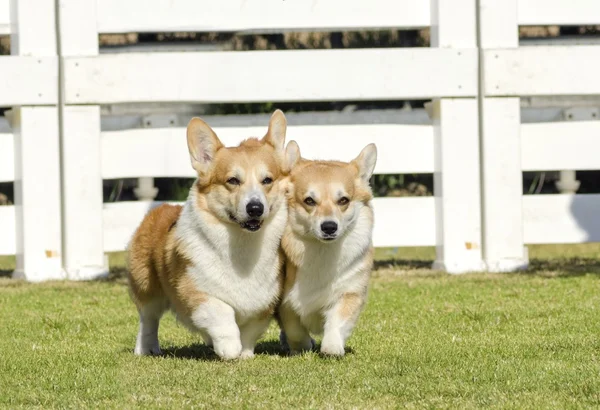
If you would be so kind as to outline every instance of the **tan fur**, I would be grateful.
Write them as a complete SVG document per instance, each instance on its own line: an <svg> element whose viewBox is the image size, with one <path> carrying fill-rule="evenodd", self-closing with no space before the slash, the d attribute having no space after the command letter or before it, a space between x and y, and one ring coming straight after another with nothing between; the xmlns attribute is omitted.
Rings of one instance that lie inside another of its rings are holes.
<svg viewBox="0 0 600 410"><path fill-rule="evenodd" d="M158 322L164 310L170 307L184 324L206 336L213 330L216 336L219 331L219 314L228 315L232 308L236 314L223 319L237 321L227 328L228 333L218 336L224 340L220 349L215 344L215 350L222 358L233 358L240 355L236 343L241 345L241 356L251 357L255 343L264 322L272 316L279 302L284 279L283 265L284 259L283 251L278 247L287 215L284 193L288 171L283 154L283 144L285 137L285 118L279 110L272 115L267 133L263 139L249 138L236 147L225 147L206 123L198 118L191 119L187 132L188 145L192 166L199 174L185 206L161 205L148 213L134 234L128 249L129 281L130 294L140 313L140 330L135 354L155 354L160 352L157 336ZM265 232L254 245L266 244L268 251L256 246L245 246L253 252L248 255L229 247L249 245L253 230L246 223L260 220L259 230ZM266 283L254 281L248 284L259 290L255 297L249 295L241 284L253 280L249 275L255 264L262 260L274 261L255 271ZM264 218L251 216L247 211L250 201L260 200L265 207ZM241 281L233 286L241 296L233 298L224 279ZM240 341L231 340L235 334L231 326L239 326ZM210 236L206 242L197 234L201 231ZM221 268L205 260L216 260ZM214 289L213 293L206 290L203 284ZM210 309L207 313L201 312L194 316L200 309ZM213 242L222 244L211 248ZM208 254L198 253L198 248Z"/></svg>
<svg viewBox="0 0 600 410"><path fill-rule="evenodd" d="M178 251L173 236L173 229L181 213L182 207L164 204L149 212L138 229L130 246L129 259L129 283L133 299L138 307L154 299L167 297L178 313L188 316L199 305L206 300L206 295L196 290L191 279L186 273L186 269L190 265L190 261Z"/></svg>
<svg viewBox="0 0 600 410"><path fill-rule="evenodd" d="M340 316L344 319L348 319L354 315L358 310L361 306L363 301L364 295L355 293L346 293L341 297L340 304Z"/></svg>
<svg viewBox="0 0 600 410"><path fill-rule="evenodd" d="M372 229L373 225L372 194L368 181L373 171L376 159L376 148L372 145L367 146L355 160L348 163L336 161L312 161L299 158L299 148L290 142L286 154L288 161L295 162L290 177L290 185L287 196L289 213L288 224L282 238L282 247L286 256L286 272L282 302L278 310L278 320L282 329L282 340L286 341L292 353L297 353L310 348L314 345L310 338L309 333L323 333L322 354L343 355L345 340L350 334L366 301L368 290L368 283L373 262ZM324 222L337 224L332 239L323 227Z"/></svg>

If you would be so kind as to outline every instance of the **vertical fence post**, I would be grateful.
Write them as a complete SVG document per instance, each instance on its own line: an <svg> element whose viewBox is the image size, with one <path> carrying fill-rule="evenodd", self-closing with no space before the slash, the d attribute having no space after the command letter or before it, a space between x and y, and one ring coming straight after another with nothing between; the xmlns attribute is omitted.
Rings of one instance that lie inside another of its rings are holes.
<svg viewBox="0 0 600 410"><path fill-rule="evenodd" d="M485 80L486 72L485 60L495 57L492 48L518 48L518 0L479 0L479 11L480 81L480 93L482 182L483 254L488 270L497 272L512 271L528 267L528 259L523 237L521 146L520 135L520 98L514 97L486 98Z"/></svg>
<svg viewBox="0 0 600 410"><path fill-rule="evenodd" d="M442 98L433 100L433 112L435 140L435 163L434 186L436 206L436 260L433 267L452 273L459 273L484 270L481 249L481 218L478 106L477 98ZM431 46L442 48L463 48L477 49L476 0L432 0Z"/></svg>
<svg viewBox="0 0 600 410"><path fill-rule="evenodd" d="M11 119L15 142L14 146L15 166L16 258L16 269L12 277L35 281L65 278L65 273L62 267L61 242L60 171L58 110L56 106L27 106L13 107ZM21 56L56 56L56 29L54 0L11 0L11 54ZM58 70L56 66L56 86L58 90Z"/></svg>
<svg viewBox="0 0 600 410"><path fill-rule="evenodd" d="M63 169L62 173L63 227L63 237L65 268L70 279L91 279L103 276L108 273L107 265L103 250L103 204L101 166L100 119L100 107L96 105L81 106L69 105L68 101L61 100L62 149ZM97 0L59 0L59 51L63 65L69 63L66 58L76 56L93 56L98 54L98 41L96 7ZM69 83L62 70L62 96Z"/></svg>

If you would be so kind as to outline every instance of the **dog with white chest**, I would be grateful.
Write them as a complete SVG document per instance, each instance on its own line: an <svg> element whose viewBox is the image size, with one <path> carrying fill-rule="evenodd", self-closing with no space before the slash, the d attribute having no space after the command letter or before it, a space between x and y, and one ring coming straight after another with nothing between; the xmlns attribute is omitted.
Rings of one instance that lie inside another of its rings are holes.
<svg viewBox="0 0 600 410"><path fill-rule="evenodd" d="M279 245L287 222L287 207L285 196L288 169L284 153L286 121L282 112L278 110L271 117L267 133L262 139L250 138L235 147L225 147L211 128L199 118L191 119L187 129L187 140L191 162L198 175L183 206L161 205L148 213L135 233L128 248L129 280L130 293L139 313L140 325L134 352L139 355L160 354L158 331L160 318L167 309L174 311L178 320L194 331L198 331L221 359L249 358L253 356L255 344L269 324L281 294L283 256Z"/></svg>
<svg viewBox="0 0 600 410"><path fill-rule="evenodd" d="M375 167L377 152L374 144L367 145L356 159L348 163L335 161L312 161L301 158L299 148L292 140L286 150L287 163L294 165L290 174L290 184L288 192L288 223L282 239L282 246L286 259L286 272L282 300L277 313L279 323L282 330L282 341L287 344L292 354L312 349L315 343L309 334L322 334L321 353L333 356L344 356L345 344L352 331L365 304L373 261L372 231L374 222L369 181Z"/></svg>

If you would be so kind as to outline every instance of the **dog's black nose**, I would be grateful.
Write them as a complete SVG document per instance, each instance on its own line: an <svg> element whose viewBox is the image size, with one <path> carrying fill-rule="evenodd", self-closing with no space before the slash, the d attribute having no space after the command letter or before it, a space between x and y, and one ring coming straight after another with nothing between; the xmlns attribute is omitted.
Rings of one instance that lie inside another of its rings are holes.
<svg viewBox="0 0 600 410"><path fill-rule="evenodd" d="M332 235L337 231L338 227L337 223L332 221L326 221L321 224L321 229L324 233L328 235Z"/></svg>
<svg viewBox="0 0 600 410"><path fill-rule="evenodd" d="M250 217L254 217L254 218L262 216L264 211L264 206L261 202L257 201L252 201L247 204L246 209L247 213Z"/></svg>

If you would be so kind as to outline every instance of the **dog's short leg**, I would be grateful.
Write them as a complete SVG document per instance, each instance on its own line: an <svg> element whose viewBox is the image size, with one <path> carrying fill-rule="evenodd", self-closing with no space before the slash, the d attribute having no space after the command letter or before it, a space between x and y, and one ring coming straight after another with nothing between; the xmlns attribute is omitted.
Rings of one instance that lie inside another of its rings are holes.
<svg viewBox="0 0 600 410"><path fill-rule="evenodd" d="M321 353L326 355L335 356L343 356L345 353L345 342L350 335L354 327L360 313L364 299L359 295L355 293L345 293L342 297L325 315L324 333L321 345Z"/></svg>
<svg viewBox="0 0 600 410"><path fill-rule="evenodd" d="M252 319L240 327L241 340L242 346L241 358L250 358L254 356L254 350L256 343L266 330L270 322L271 316Z"/></svg>
<svg viewBox="0 0 600 410"><path fill-rule="evenodd" d="M240 331L235 319L235 313L232 307L217 298L209 297L193 311L191 318L194 326L202 332L206 332L212 341L214 352L221 358L225 360L235 359L239 357L242 349L240 338Z"/></svg>
<svg viewBox="0 0 600 410"><path fill-rule="evenodd" d="M314 346L314 342L310 336L308 331L301 322L299 316L291 308L284 304L280 307L279 314L286 341L292 355L311 350Z"/></svg>
<svg viewBox="0 0 600 410"><path fill-rule="evenodd" d="M142 305L138 305L139 321L139 330L134 351L135 355L159 355L162 353L159 346L158 335L159 323L163 314L168 307L168 302L166 298L160 297Z"/></svg>

